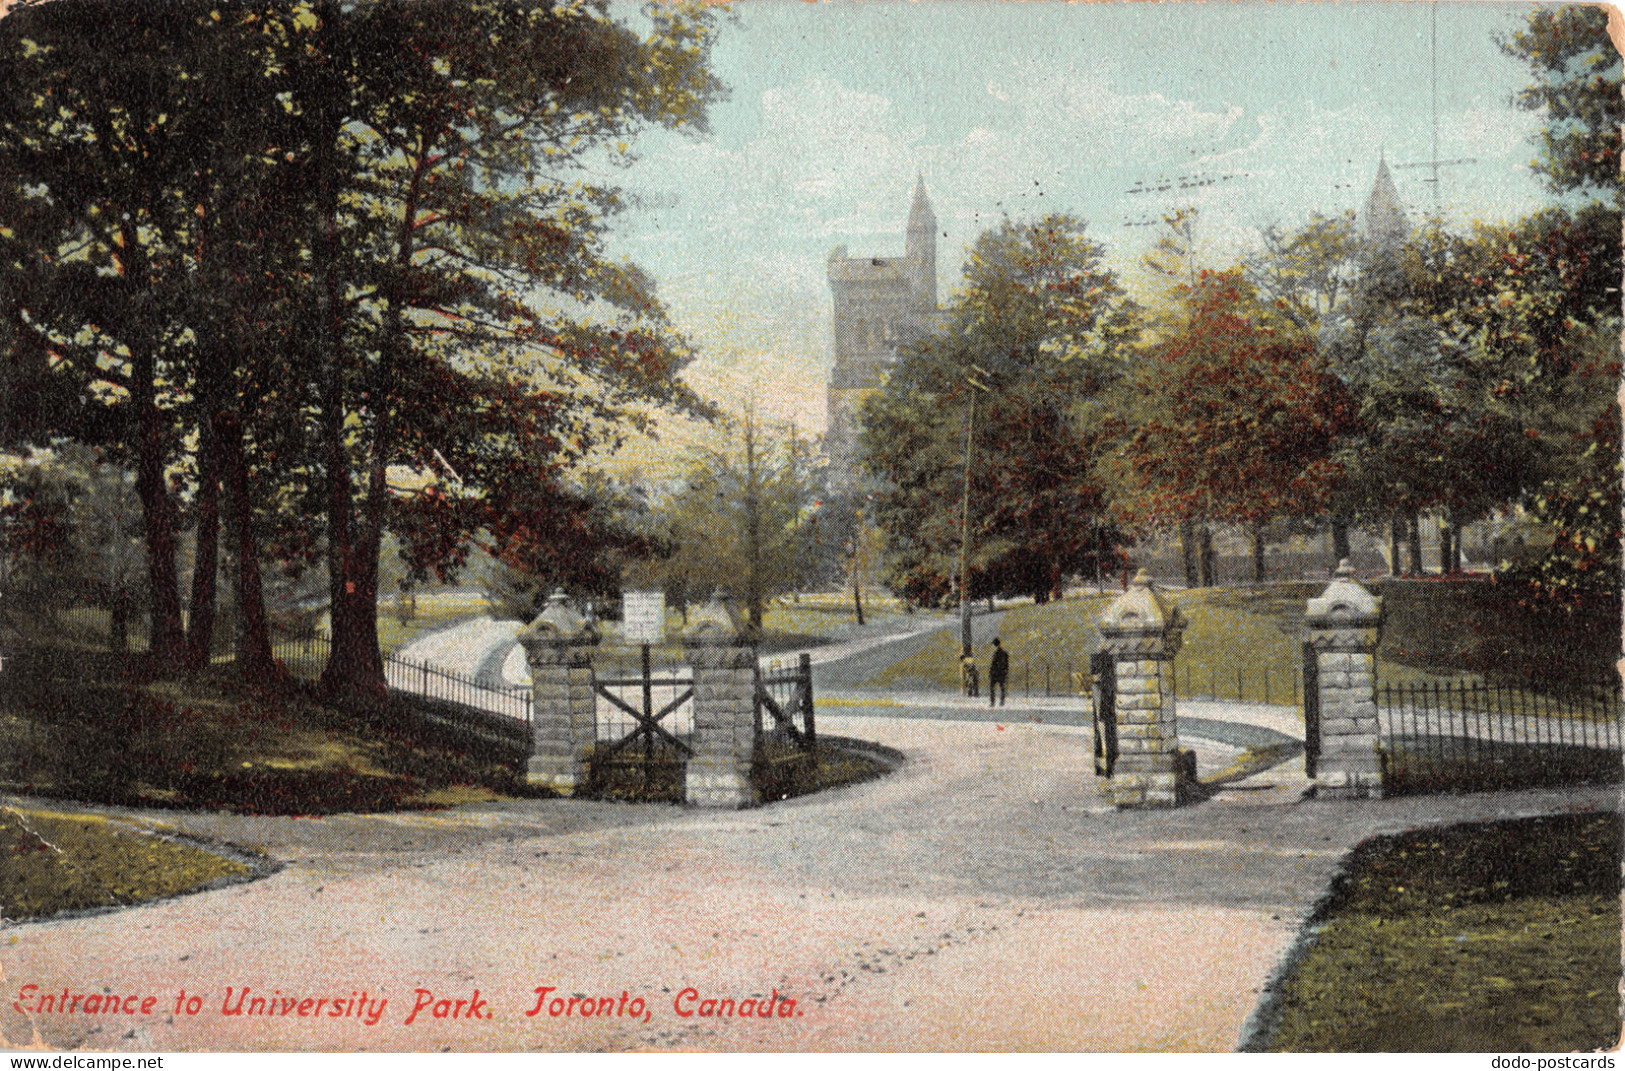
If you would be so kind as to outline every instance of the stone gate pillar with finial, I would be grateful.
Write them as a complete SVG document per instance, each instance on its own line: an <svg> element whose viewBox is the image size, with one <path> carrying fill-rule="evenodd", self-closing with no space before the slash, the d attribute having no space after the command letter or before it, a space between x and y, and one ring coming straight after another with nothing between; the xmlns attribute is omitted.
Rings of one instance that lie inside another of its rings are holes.
<svg viewBox="0 0 1625 1071"><path fill-rule="evenodd" d="M1353 570L1346 559L1341 562L1334 579L1318 598L1307 600L1307 640L1315 655L1318 680L1320 721L1320 751L1314 780L1318 798L1379 798L1384 794L1375 687L1375 656L1382 620L1382 600L1356 581Z"/></svg>
<svg viewBox="0 0 1625 1071"><path fill-rule="evenodd" d="M562 590L554 591L540 615L516 635L525 651L531 672L533 698L532 751L527 770L527 783L552 789L560 795L571 796L586 783L589 757L596 740L596 700L593 685L592 655L601 635L593 621L575 610Z"/></svg>
<svg viewBox="0 0 1625 1071"><path fill-rule="evenodd" d="M1110 606L1096 626L1101 638L1100 650L1112 656L1115 672L1118 755L1109 784L1112 801L1119 807L1173 807L1181 801L1189 774L1179 752L1172 664L1182 642L1184 620L1177 608L1168 607L1155 589L1149 574L1142 568L1125 593Z"/></svg>
<svg viewBox="0 0 1625 1071"><path fill-rule="evenodd" d="M685 781L685 799L692 805L715 808L743 808L757 803L751 775L755 743L755 715L756 653L746 629L742 629L735 609L724 593L718 592L710 602L692 614L683 634L685 657L693 669L694 691L692 755L688 760Z"/></svg>

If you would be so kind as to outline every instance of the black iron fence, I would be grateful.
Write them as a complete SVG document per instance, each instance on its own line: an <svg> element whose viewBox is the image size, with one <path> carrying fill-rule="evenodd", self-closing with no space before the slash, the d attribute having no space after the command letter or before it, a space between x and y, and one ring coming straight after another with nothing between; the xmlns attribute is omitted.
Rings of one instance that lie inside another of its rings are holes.
<svg viewBox="0 0 1625 1071"><path fill-rule="evenodd" d="M1388 786L1397 791L1480 790L1619 780L1621 776L1621 693L1618 687L1597 687L1556 694L1537 693L1511 686L1465 682L1434 683L1384 684L1378 689L1379 725Z"/></svg>
<svg viewBox="0 0 1625 1071"><path fill-rule="evenodd" d="M1068 659L1055 661L1038 659L1022 661L1012 667L1012 679L1008 683L1012 690L1019 689L1024 697L1030 698L1036 695L1046 697L1086 694L1090 684L1087 659L1074 660Z"/></svg>
<svg viewBox="0 0 1625 1071"><path fill-rule="evenodd" d="M493 686L428 663L408 660L392 654L384 657L385 680L390 689L508 718L528 726L531 720L531 689L525 685ZM331 644L328 636L308 635L294 639L285 639L274 644L273 653L290 677L305 680L319 680L330 656Z"/></svg>
<svg viewBox="0 0 1625 1071"><path fill-rule="evenodd" d="M1205 699L1287 706L1298 705L1303 693L1301 671L1265 666L1238 666L1222 669L1215 666L1197 666L1176 660L1168 678L1177 698ZM1092 683L1089 664L1085 659L1052 661L1037 659L1020 661L1013 666L1011 688L1029 698L1034 696L1055 697L1088 695Z"/></svg>
<svg viewBox="0 0 1625 1071"><path fill-rule="evenodd" d="M1171 674L1175 695L1181 698L1254 703L1269 705L1298 705L1303 692L1301 669L1241 664L1223 668L1214 665L1198 666L1176 660Z"/></svg>

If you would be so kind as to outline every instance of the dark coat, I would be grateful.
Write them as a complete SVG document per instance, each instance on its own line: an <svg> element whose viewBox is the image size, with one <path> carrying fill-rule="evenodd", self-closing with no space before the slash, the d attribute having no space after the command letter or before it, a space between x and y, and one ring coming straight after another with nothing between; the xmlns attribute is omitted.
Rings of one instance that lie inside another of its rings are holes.
<svg viewBox="0 0 1625 1071"><path fill-rule="evenodd" d="M1008 675L1009 665L1009 654L1002 646L994 649L990 665L989 674L990 681L1005 681Z"/></svg>

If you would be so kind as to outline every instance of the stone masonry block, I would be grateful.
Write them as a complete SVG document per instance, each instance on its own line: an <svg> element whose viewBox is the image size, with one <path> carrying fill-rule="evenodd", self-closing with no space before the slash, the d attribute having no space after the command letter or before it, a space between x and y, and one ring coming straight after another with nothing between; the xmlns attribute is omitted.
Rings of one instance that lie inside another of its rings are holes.
<svg viewBox="0 0 1625 1071"><path fill-rule="evenodd" d="M1118 740L1137 739L1163 741L1176 739L1174 728L1158 720L1136 723L1119 723L1118 728Z"/></svg>
<svg viewBox="0 0 1625 1071"><path fill-rule="evenodd" d="M1346 755L1375 754L1377 750L1377 739L1374 735L1360 734L1349 734L1336 736L1323 736L1321 743L1321 755L1326 761L1335 762L1341 756Z"/></svg>
<svg viewBox="0 0 1625 1071"><path fill-rule="evenodd" d="M1123 751L1121 741L1117 769L1128 775L1143 774L1173 774L1176 768L1176 759L1173 751L1163 750L1152 752ZM1118 774L1114 770L1114 778Z"/></svg>

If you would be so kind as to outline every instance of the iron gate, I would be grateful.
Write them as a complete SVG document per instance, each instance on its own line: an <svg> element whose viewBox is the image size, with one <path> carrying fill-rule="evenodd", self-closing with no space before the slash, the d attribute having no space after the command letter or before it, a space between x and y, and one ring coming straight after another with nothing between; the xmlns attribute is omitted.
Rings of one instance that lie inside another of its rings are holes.
<svg viewBox="0 0 1625 1071"><path fill-rule="evenodd" d="M763 669L759 666L756 673L754 714L756 737L781 737L796 746L808 750L816 748L816 734L811 676L810 655L802 653L794 666ZM772 718L772 725L764 724L764 713Z"/></svg>
<svg viewBox="0 0 1625 1071"><path fill-rule="evenodd" d="M820 786L810 660L810 655L802 653L794 665L763 668L759 663L755 675L754 727L755 733L752 767L752 781L764 800L781 799L815 790Z"/></svg>
<svg viewBox="0 0 1625 1071"><path fill-rule="evenodd" d="M1112 775L1118 755L1118 744L1115 711L1116 682L1115 675L1115 660L1110 653L1102 651L1091 655L1090 666L1092 681L1092 705L1095 771L1097 776L1108 777Z"/></svg>
<svg viewBox="0 0 1625 1071"><path fill-rule="evenodd" d="M686 737L692 734L692 703L694 692L693 671L673 665L657 676L653 667L650 645L642 645L637 673L625 671L613 676L594 676L593 685L597 699L596 742L591 762L590 778L594 791L608 796L683 799L685 762L695 753ZM633 702L624 693L634 689ZM660 705L656 705L656 692L661 692Z"/></svg>
<svg viewBox="0 0 1625 1071"><path fill-rule="evenodd" d="M1321 746L1320 717L1320 694L1318 684L1318 665L1317 652L1311 643L1305 642L1302 646L1303 697L1302 706L1305 729L1304 751L1306 776L1311 779L1315 777Z"/></svg>

